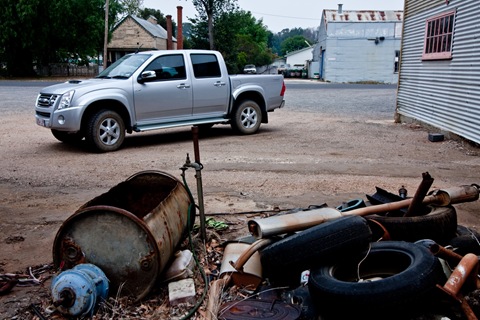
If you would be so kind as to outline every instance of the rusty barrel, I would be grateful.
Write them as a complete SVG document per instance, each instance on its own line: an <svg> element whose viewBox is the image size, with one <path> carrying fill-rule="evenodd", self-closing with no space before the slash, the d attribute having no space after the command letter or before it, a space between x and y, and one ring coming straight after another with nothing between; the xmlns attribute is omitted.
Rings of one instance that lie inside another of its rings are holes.
<svg viewBox="0 0 480 320"><path fill-rule="evenodd" d="M69 269L80 263L90 262L102 269L110 281L110 291L111 295L130 296L138 300L146 296L155 285L158 278L174 254L175 250L187 230L188 211L191 201L188 191L178 179L164 172L158 171L142 171L113 187L109 191L94 198L82 206L63 223L56 235L53 247L53 258L55 266L62 269ZM195 213L193 209L191 214L194 220Z"/></svg>

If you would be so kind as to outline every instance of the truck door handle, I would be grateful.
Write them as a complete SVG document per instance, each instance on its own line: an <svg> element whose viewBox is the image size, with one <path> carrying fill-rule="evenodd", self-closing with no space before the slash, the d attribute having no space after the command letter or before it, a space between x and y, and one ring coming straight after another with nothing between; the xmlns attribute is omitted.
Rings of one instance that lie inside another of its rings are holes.
<svg viewBox="0 0 480 320"><path fill-rule="evenodd" d="M224 86L227 84L224 82L218 81L214 83L214 86L219 87Z"/></svg>
<svg viewBox="0 0 480 320"><path fill-rule="evenodd" d="M183 83L180 84L176 86L178 87L176 88L181 89L185 89L190 88L190 85Z"/></svg>

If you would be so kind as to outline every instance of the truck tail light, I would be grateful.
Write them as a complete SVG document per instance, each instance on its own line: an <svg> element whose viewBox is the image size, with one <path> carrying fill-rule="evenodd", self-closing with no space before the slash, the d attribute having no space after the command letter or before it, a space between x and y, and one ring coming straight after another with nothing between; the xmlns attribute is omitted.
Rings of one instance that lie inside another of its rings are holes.
<svg viewBox="0 0 480 320"><path fill-rule="evenodd" d="M283 80L282 84L282 88L281 91L280 96L284 96L284 94L286 90L285 82Z"/></svg>

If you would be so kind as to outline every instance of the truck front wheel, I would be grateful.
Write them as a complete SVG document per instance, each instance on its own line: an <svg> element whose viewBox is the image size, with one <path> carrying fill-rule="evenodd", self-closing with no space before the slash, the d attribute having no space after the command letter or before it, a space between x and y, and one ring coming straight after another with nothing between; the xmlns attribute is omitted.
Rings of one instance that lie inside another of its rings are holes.
<svg viewBox="0 0 480 320"><path fill-rule="evenodd" d="M51 131L54 137L58 140L65 143L70 144L75 144L80 142L83 138L83 134L81 131L73 133L61 131L53 129Z"/></svg>
<svg viewBox="0 0 480 320"><path fill-rule="evenodd" d="M262 115L261 110L259 106L255 101L251 100L243 100L238 106L235 111L232 121L231 125L234 130L239 133L244 134L252 134L258 131L262 120Z"/></svg>
<svg viewBox="0 0 480 320"><path fill-rule="evenodd" d="M87 124L86 133L86 141L95 151L104 152L114 151L120 148L125 138L125 126L123 120L118 113L111 110L101 110L91 116Z"/></svg>

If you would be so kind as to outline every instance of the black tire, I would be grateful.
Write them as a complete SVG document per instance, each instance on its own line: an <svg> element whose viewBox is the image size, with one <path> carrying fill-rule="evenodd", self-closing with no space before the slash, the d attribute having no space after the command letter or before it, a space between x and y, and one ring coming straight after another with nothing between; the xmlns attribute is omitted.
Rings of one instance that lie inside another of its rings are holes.
<svg viewBox="0 0 480 320"><path fill-rule="evenodd" d="M58 140L65 143L70 144L75 144L80 142L84 137L83 133L81 131L73 133L69 132L61 131L53 129L51 131L54 137Z"/></svg>
<svg viewBox="0 0 480 320"><path fill-rule="evenodd" d="M391 319L394 314L406 320L404 311L415 313L429 306L431 302L438 298L437 284L444 285L446 278L439 261L424 247L413 243L397 241L386 241L372 244L370 251L359 254L331 264L326 264L310 271L309 288L313 301L319 308L320 312L329 315L336 315L336 319L353 315L357 318L377 318ZM363 281L358 281L358 272Z"/></svg>
<svg viewBox="0 0 480 320"><path fill-rule="evenodd" d="M276 242L263 249L260 253L262 267L264 276L276 285L288 285L293 287L299 285L302 271L307 270L313 267L329 261L334 261L341 256L352 254L356 252L365 250L370 243L372 234L367 222L363 217L356 216L341 218L327 222L300 232Z"/></svg>
<svg viewBox="0 0 480 320"><path fill-rule="evenodd" d="M100 110L91 117L87 125L86 136L86 140L90 147L97 151L106 152L114 151L120 148L125 138L125 126L123 120L119 114L111 110Z"/></svg>
<svg viewBox="0 0 480 320"><path fill-rule="evenodd" d="M427 215L408 217L396 217L376 215L369 215L368 218L376 221L383 225L389 233L392 240L397 240L413 242L424 239L430 239L440 243L444 243L448 239L452 238L455 234L457 227L457 217L455 208L452 206L441 207L433 206L426 206L429 210Z"/></svg>
<svg viewBox="0 0 480 320"><path fill-rule="evenodd" d="M244 100L239 104L234 113L234 116L231 123L232 128L237 132L245 135L249 134L253 134L257 132L259 128L262 121L262 114L261 110L259 106L255 101L251 100Z"/></svg>
<svg viewBox="0 0 480 320"><path fill-rule="evenodd" d="M451 246L453 251L463 256L467 254L467 253L471 253L476 255L480 255L480 233L472 229L468 228L464 226L458 225L457 228L456 236L452 238L443 245L446 246Z"/></svg>

